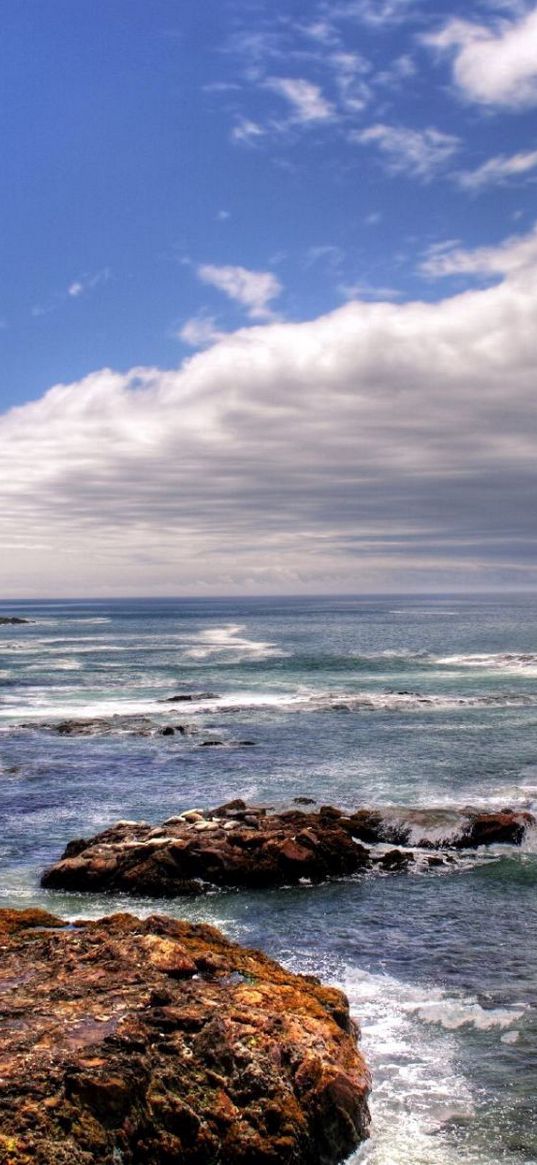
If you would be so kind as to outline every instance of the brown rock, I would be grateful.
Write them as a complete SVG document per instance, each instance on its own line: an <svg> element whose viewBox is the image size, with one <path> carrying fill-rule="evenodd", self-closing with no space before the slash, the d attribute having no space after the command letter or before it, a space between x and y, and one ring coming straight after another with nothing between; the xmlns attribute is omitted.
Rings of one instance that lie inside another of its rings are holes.
<svg viewBox="0 0 537 1165"><path fill-rule="evenodd" d="M191 1165L332 1165L348 1156L368 1134L368 1072L358 1049L345 995L310 978L292 975L262 954L229 942L216 929L156 916L142 921L128 914L69 926L42 911L0 911L1 981L3 996L3 1038L0 1056L0 1163L11 1165Z"/></svg>
<svg viewBox="0 0 537 1165"><path fill-rule="evenodd" d="M340 815L323 812L306 814L296 810L268 814L266 807L249 807L237 799L202 817L200 813L187 813L181 818L172 818L155 829L122 823L85 842L69 843L60 861L43 873L42 885L49 888L75 890L108 890L155 896L199 893L207 885L238 887L266 887L298 882L303 878L319 881L331 876L350 876L368 864L369 852L353 840Z"/></svg>

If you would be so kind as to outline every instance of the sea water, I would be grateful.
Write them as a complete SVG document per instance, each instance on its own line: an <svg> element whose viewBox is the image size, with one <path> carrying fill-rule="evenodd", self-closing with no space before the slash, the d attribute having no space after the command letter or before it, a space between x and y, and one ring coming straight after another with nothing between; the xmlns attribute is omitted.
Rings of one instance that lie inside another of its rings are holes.
<svg viewBox="0 0 537 1165"><path fill-rule="evenodd" d="M263 949L294 970L313 973L345 989L362 1030L362 1043L373 1073L371 1140L351 1159L357 1165L519 1165L537 1162L537 839L530 834L522 846L478 851L447 871L358 876L354 879L262 892L218 892L192 902L48 893L39 889L39 875L71 838L90 835L123 817L157 822L190 807L210 807L236 796L279 807L302 795L345 807L452 808L455 820L464 807L537 809L537 598L514 596L500 598L341 598L3 603L0 613L31 619L27 625L0 626L1 905L38 905L70 917L130 909L145 914L158 910L217 924L231 937ZM121 718L95 736L59 736L51 726L60 719L126 716L185 726L186 736L136 735ZM186 703L164 702L177 693L195 697Z"/></svg>

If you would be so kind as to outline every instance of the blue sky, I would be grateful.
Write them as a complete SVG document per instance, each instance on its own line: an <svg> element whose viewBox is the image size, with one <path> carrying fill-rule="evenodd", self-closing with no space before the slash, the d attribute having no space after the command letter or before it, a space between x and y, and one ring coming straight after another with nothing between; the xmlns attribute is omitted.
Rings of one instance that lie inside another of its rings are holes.
<svg viewBox="0 0 537 1165"><path fill-rule="evenodd" d="M67 591L133 591L299 589L348 589L534 585L534 531L519 511L534 486L526 441L535 417L527 366L535 318L528 284L537 256L534 232L537 170L537 7L523 0L331 0L205 0L108 0L104 6L85 0L7 0L1 49L3 282L0 301L1 407L24 406L2 420L14 473L8 499L43 532L43 500L52 482L44 548L15 541L5 587L18 589L21 570L38 563L35 594L57 586L54 564L69 521L88 530L80 553L99 543L102 561L92 577L62 565ZM320 409L298 482L285 427L291 402L300 447L302 414ZM430 350L429 372L442 376L442 399L433 409L418 350L421 327ZM222 505L222 472L226 482L229 543L219 543L205 507ZM470 400L472 432L490 433L487 450L461 446L460 423ZM165 441L182 416L188 434L205 424L204 447L192 451L178 430L173 455ZM489 348L501 339L500 368L473 367L475 352L490 356L479 323L488 321ZM394 430L386 433L390 396L402 387L411 394ZM452 452L432 484L434 456L424 471L418 451L447 448ZM442 369L445 319L458 312L460 330L449 338L450 369ZM262 536L245 510L260 489ZM246 367L241 391L228 378L229 360ZM328 377L311 400L312 376L324 359ZM260 484L264 473L281 481L281 497ZM185 565L184 540L197 547L194 564ZM408 541L394 550L391 520ZM158 552L165 519L173 542ZM426 540L441 537L456 540L432 551ZM304 569L291 546L304 537ZM255 463L247 471L244 448L248 435ZM249 565L234 572L229 563L244 553ZM224 472L218 466L224 440L230 457ZM386 369L385 343L400 353ZM94 455L111 438L107 464ZM295 526L277 518L295 506ZM132 508L121 508L128 478ZM72 386L63 396L48 391L59 384ZM374 552L375 539L386 549L386 560ZM195 394L199 412L184 412ZM173 424L165 411L174 397ZM202 474L206 501L197 496ZM504 388L491 393L496 374ZM462 480L472 492L459 498ZM192 489L191 511L182 505Z"/></svg>

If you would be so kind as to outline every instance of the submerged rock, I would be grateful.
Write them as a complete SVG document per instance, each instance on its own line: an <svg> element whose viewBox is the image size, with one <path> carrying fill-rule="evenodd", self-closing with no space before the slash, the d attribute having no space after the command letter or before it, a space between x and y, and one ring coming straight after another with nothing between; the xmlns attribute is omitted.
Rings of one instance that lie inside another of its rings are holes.
<svg viewBox="0 0 537 1165"><path fill-rule="evenodd" d="M199 731L195 726L181 724L163 724L161 719L155 720L148 716L132 714L114 714L110 716L74 718L61 720L37 721L28 721L21 724L22 729L44 729L61 736L103 736L117 734L146 737L155 736L172 736L177 734L183 738Z"/></svg>
<svg viewBox="0 0 537 1165"><path fill-rule="evenodd" d="M0 1057L0 1161L5 1165L229 1165L334 1165L349 1155L368 1134L368 1071L357 1045L345 995L315 979L293 975L262 954L231 943L213 928L154 916L143 921L127 914L69 925L42 911L0 911L1 972L3 1036Z"/></svg>

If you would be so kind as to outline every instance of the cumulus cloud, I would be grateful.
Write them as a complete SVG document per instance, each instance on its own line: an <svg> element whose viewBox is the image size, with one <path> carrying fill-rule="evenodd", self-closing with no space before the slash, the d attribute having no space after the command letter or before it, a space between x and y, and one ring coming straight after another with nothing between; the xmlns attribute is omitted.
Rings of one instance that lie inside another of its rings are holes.
<svg viewBox="0 0 537 1165"><path fill-rule="evenodd" d="M39 399L0 417L0 451L3 467L0 531L5 553L1 564L3 593L182 593L245 590L296 591L478 587L535 580L535 506L537 435L534 418L537 347L537 234L467 254L471 266L505 272L500 283L433 302L354 302L308 323L254 326L224 337L174 370L136 368L127 373L101 370L74 384L56 386Z"/></svg>
<svg viewBox="0 0 537 1165"><path fill-rule="evenodd" d="M270 319L273 315L270 303L282 293L282 285L275 275L270 272L248 270L241 266L219 266L204 264L197 267L197 275L201 281L216 288L246 309L249 317L255 320Z"/></svg>
<svg viewBox="0 0 537 1165"><path fill-rule="evenodd" d="M450 20L440 31L424 38L425 43L441 51L449 52L453 57L453 74L455 82L466 98L479 103L511 109L530 107L537 104L537 6L512 21L503 20L491 27L459 19Z"/></svg>
<svg viewBox="0 0 537 1165"><path fill-rule="evenodd" d="M378 123L351 135L351 140L358 144L376 146L385 160L386 166L391 174L406 174L428 181L445 168L459 148L460 142L456 136L442 132L435 128L429 127L422 130Z"/></svg>
<svg viewBox="0 0 537 1165"><path fill-rule="evenodd" d="M537 150L531 151L522 151L512 155L499 155L489 159L480 166L473 170L460 172L457 176L457 182L464 189L471 191L478 191L489 186L503 185L514 179L527 175L537 167Z"/></svg>

